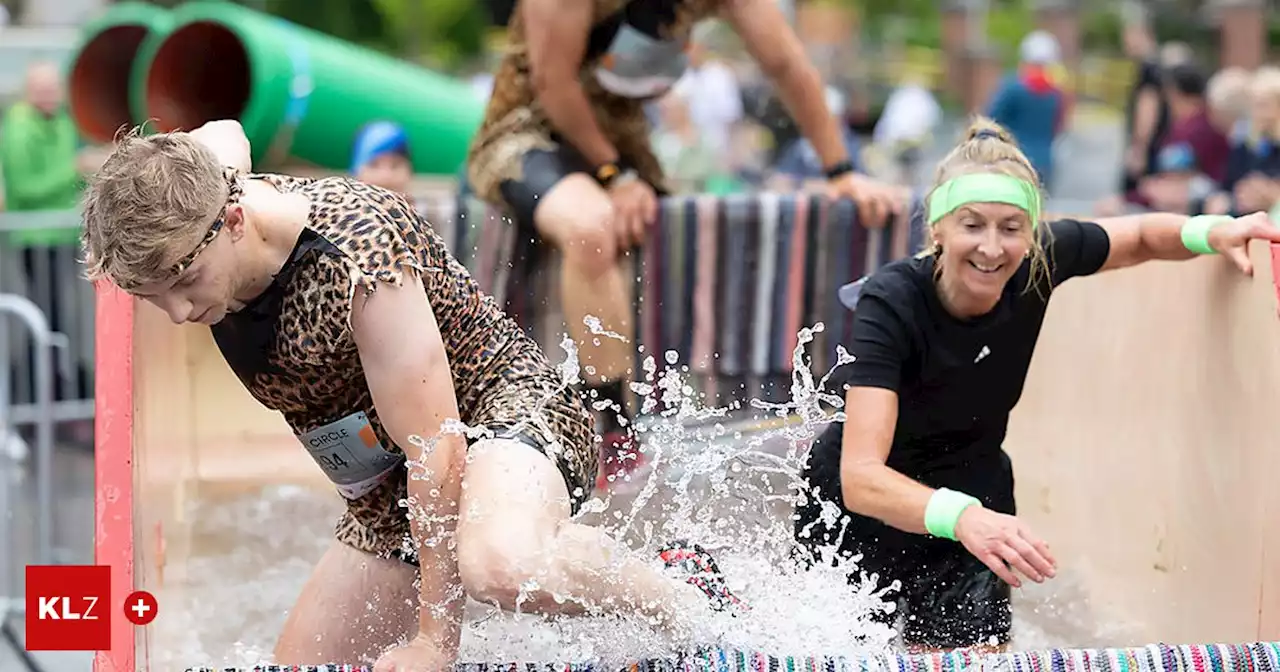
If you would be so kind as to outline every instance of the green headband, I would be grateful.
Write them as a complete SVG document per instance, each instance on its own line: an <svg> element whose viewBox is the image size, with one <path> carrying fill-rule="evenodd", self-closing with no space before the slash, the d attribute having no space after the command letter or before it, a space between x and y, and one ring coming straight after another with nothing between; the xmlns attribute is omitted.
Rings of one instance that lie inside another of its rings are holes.
<svg viewBox="0 0 1280 672"><path fill-rule="evenodd" d="M970 174L951 179L938 187L929 195L929 222L930 226L960 207L972 203L1002 203L1017 206L1028 213L1033 229L1038 225L1040 213L1040 192L1034 184L1024 180L1001 174Z"/></svg>

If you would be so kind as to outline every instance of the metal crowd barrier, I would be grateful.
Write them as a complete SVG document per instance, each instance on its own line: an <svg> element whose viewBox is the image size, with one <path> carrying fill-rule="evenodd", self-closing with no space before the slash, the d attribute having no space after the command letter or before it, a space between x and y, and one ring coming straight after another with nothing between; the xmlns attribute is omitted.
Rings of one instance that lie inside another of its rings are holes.
<svg viewBox="0 0 1280 672"><path fill-rule="evenodd" d="M54 472L55 426L58 421L87 420L93 416L92 390L93 298L90 285L81 278L74 245L41 245L38 236L79 226L77 213L56 212L32 215L0 214L0 636L30 671L37 672L41 669L22 644L14 623L25 616L22 561L53 565L61 560L54 544ZM32 547L14 513L20 510L31 510L22 499L22 486L31 477L35 494L33 522L34 553L18 555L20 550ZM56 329L70 329L71 336Z"/></svg>
<svg viewBox="0 0 1280 672"><path fill-rule="evenodd" d="M45 315L52 331L64 335L61 349L63 373L55 382L51 412L55 423L92 420L93 415L94 355L94 295L92 285L83 278L78 242L36 243L37 235L73 238L80 225L80 214L74 210L24 213L0 213L0 293L26 297ZM36 422L41 411L37 405L37 370L31 352L31 334L16 324L0 324L0 343L8 342L8 349L0 349L0 363L11 372L7 389L11 406L8 411L9 422L19 426L29 426Z"/></svg>
<svg viewBox="0 0 1280 672"><path fill-rule="evenodd" d="M34 367L34 401L30 405L34 411L36 509L35 514L36 564L51 564L55 562L53 508L53 462L54 440L53 397L55 376L53 362L53 350L65 344L65 338L51 331L44 313L29 299L13 294L0 294L0 317L15 317L32 341L31 356ZM0 367L0 538L5 545L0 554L0 628L0 634L21 657L27 667L34 671L39 669L26 652L13 628L13 618L25 616L24 592L16 564L15 551L25 546L17 537L13 517L17 502L12 493L20 486L25 474L24 464L28 458L26 444L8 418L9 367ZM5 330L0 332L0 353L9 358L9 345Z"/></svg>

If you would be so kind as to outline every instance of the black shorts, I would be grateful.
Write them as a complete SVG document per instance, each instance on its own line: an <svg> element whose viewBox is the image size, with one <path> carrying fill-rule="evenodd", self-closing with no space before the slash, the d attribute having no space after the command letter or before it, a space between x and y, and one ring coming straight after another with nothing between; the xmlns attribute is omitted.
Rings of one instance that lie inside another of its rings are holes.
<svg viewBox="0 0 1280 672"><path fill-rule="evenodd" d="M875 520L847 512L839 502L839 483L820 486L818 497L837 504L845 513L831 525L821 521L822 502L811 494L796 508L794 526L799 561L810 564L821 557L816 550L837 546L836 558L845 561L860 553L863 557L850 573L850 582L863 580L863 575L879 574L878 589L899 581L901 587L884 595L898 604L896 612L878 615L880 621L891 626L901 617L900 632L905 645L949 649L991 644L1002 645L1010 640L1012 617L1010 587L958 542L903 532Z"/></svg>
<svg viewBox="0 0 1280 672"><path fill-rule="evenodd" d="M504 179L497 185L502 199L515 219L521 239L537 239L534 216L537 207L545 196L563 179L575 173L582 173L589 176L593 175L594 167L569 144L555 139L552 148L534 147L524 152L520 157L520 179ZM621 157L624 164L632 162L628 157ZM665 191L657 189L658 197L666 195Z"/></svg>
<svg viewBox="0 0 1280 672"><path fill-rule="evenodd" d="M498 186L503 200L515 218L522 234L533 229L535 211L542 198L563 179L574 173L592 174L592 168L580 154L566 143L556 143L554 149L535 147L523 153L519 159L521 167L519 180L505 179Z"/></svg>

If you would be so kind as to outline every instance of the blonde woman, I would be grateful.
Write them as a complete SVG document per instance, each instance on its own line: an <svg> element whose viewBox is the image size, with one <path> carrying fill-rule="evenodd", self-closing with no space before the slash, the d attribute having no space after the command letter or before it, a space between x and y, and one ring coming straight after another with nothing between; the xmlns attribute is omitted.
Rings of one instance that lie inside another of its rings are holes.
<svg viewBox="0 0 1280 672"><path fill-rule="evenodd" d="M1255 237L1280 243L1280 234L1261 213L1238 219L1153 213L1088 222L1071 220L1041 221L1041 193L1034 169L1005 130L980 119L940 165L926 206L931 248L923 254L886 265L866 281L857 300L850 351L856 358L846 369L846 421L830 426L813 446L806 469L810 497L796 510L795 537L801 554L815 561L833 549L841 559L862 553L858 569L901 584L898 599L906 614L903 642L915 651L1004 644L1011 635L1010 587L1053 578L1058 566L1047 544L1016 516L1013 467L1002 447L1009 415L1019 399L1049 300L1056 286L1074 277L1129 267L1151 260L1187 260L1201 254L1222 253L1250 274L1246 244ZM835 521L822 513L834 505L843 513Z"/></svg>
<svg viewBox="0 0 1280 672"><path fill-rule="evenodd" d="M1280 68L1266 67L1256 71L1249 88L1248 120L1240 124L1232 138L1232 146L1225 177L1220 185L1220 190L1206 201L1206 211L1216 213L1234 213L1272 209L1280 200Z"/></svg>
<svg viewBox="0 0 1280 672"><path fill-rule="evenodd" d="M1243 68L1234 67L1219 71L1209 79L1206 90L1206 98L1212 123L1224 134L1233 135L1247 120L1252 100L1252 75Z"/></svg>
<svg viewBox="0 0 1280 672"><path fill-rule="evenodd" d="M667 176L674 193L699 193L705 190L707 182L718 172L722 172L727 163L709 138L694 122L691 116L690 101L683 92L673 91L658 101L661 123L653 134L651 141L654 152Z"/></svg>

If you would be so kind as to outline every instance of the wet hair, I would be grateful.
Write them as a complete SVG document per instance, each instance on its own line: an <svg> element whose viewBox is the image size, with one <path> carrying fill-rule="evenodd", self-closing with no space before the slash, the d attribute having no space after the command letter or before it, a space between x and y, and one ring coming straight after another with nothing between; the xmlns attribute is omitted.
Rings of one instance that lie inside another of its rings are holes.
<svg viewBox="0 0 1280 672"><path fill-rule="evenodd" d="M983 174L1005 175L1026 181L1040 189L1039 176L1030 162L1017 145L1010 133L994 121L984 117L977 117L970 124L963 139L939 164L935 172L932 189L936 189L949 180L966 175ZM1033 228L1027 229L1030 237L1031 272L1026 290L1039 286L1042 279L1047 279L1049 272L1048 264L1041 239L1047 239L1048 232L1041 233L1032 221ZM930 237L922 254L940 257L942 248ZM931 234L939 226L950 220L949 215L928 226ZM928 211L932 190L925 202L925 211ZM941 272L941 265L937 264L937 272Z"/></svg>
<svg viewBox="0 0 1280 672"><path fill-rule="evenodd" d="M211 150L185 132L165 133L143 136L137 128L117 137L115 148L100 170L89 179L83 202L84 224L82 234L86 275L91 280L106 278L127 289L169 279L174 265L195 247L227 201L229 189L222 167Z"/></svg>

